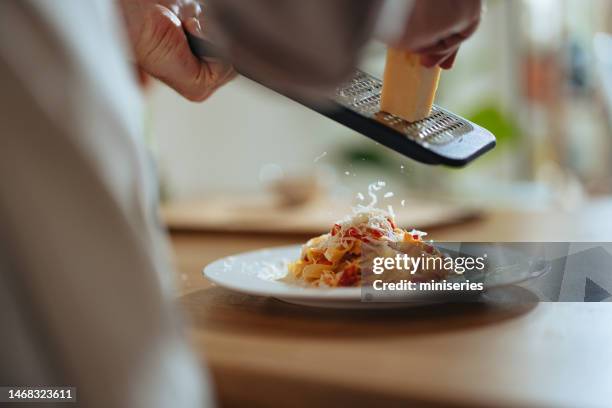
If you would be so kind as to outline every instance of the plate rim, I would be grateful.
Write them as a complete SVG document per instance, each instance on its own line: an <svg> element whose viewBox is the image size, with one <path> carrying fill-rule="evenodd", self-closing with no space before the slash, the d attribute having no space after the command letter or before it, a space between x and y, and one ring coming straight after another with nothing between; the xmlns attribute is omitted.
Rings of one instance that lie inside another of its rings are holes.
<svg viewBox="0 0 612 408"><path fill-rule="evenodd" d="M323 300L327 301L336 300L341 300L350 301L361 300L361 287L343 288L316 288L286 284L288 286L282 286L282 291L273 290L269 292L240 285L236 285L225 280L219 279L214 275L213 269L218 267L230 259L241 256L252 256L259 253L274 252L280 252L292 250L299 251L304 244L292 244L280 246L263 248L242 252L234 255L230 255L216 260L203 267L202 272L204 277L216 285L242 293L261 296L290 299L317 300ZM274 285L272 281L260 280Z"/></svg>
<svg viewBox="0 0 612 408"><path fill-rule="evenodd" d="M260 288L253 288L246 285L235 284L232 280L219 279L215 274L219 268L223 268L223 263L237 257L252 256L262 253L270 253L292 251L298 252L303 246L303 244L290 244L279 246L261 248L242 252L217 259L202 267L202 275L215 285L237 292L251 295L267 297L272 297L280 299L291 299L309 301L362 301L362 287L357 287L345 288L341 287L329 288L316 288L304 286L294 285L284 282L276 282L259 278L261 281L271 285L268 291ZM516 281L497 285L489 287L484 290L506 286L519 284L546 274L551 267L550 262L545 260L546 267L536 273L522 278ZM280 283L284 285L277 285Z"/></svg>

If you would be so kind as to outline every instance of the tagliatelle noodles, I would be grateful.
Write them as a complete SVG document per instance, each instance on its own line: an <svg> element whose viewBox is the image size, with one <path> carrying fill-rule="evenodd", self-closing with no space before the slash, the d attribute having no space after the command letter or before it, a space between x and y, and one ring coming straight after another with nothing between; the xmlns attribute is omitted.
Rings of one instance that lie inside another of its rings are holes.
<svg viewBox="0 0 612 408"><path fill-rule="evenodd" d="M308 286L323 287L345 287L360 286L362 282L362 272L371 265L371 261L376 257L393 257L397 254L409 254L413 256L424 256L437 257L442 255L433 245L422 240L426 233L416 230L408 231L397 227L393 214L373 206L377 202L375 192L385 185L381 182L370 188L368 192L373 201L367 206L359 205L354 208L352 214L337 222L329 232L308 241L303 247L299 259L289 265L288 280ZM440 271L421 271L413 276L414 280L440 279L446 276Z"/></svg>

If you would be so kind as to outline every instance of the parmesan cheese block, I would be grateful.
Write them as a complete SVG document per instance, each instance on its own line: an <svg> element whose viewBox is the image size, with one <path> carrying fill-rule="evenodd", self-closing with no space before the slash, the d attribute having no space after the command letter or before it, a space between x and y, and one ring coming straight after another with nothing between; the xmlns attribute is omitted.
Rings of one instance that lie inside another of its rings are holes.
<svg viewBox="0 0 612 408"><path fill-rule="evenodd" d="M385 67L381 100L381 110L399 117L411 123L425 118L430 114L438 83L440 72L440 67L427 68L421 65L419 56L405 51L388 48Z"/></svg>

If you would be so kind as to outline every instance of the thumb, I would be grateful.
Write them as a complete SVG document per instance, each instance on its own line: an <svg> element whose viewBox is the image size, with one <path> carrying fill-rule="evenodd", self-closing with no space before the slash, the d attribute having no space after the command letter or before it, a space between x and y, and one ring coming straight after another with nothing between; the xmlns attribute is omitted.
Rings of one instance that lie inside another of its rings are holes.
<svg viewBox="0 0 612 408"><path fill-rule="evenodd" d="M135 45L135 52L138 63L142 69L167 84L189 100L196 101L201 101L205 99L228 78L231 68L224 64L203 62L193 55L190 49L179 17L167 8L159 5L153 5L144 13L140 32Z"/></svg>

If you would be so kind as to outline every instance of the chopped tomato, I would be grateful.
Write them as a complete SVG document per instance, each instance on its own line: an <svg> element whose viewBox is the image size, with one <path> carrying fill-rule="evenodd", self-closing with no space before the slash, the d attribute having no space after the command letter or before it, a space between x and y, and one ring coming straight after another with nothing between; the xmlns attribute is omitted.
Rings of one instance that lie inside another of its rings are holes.
<svg viewBox="0 0 612 408"><path fill-rule="evenodd" d="M387 218L387 219L389 223L393 229L393 230L397 229L397 226L396 225L391 218Z"/></svg>
<svg viewBox="0 0 612 408"><path fill-rule="evenodd" d="M343 272L338 283L339 286L354 286L358 282L359 278L359 274L355 265L349 265Z"/></svg>
<svg viewBox="0 0 612 408"><path fill-rule="evenodd" d="M359 231L359 230L354 227L351 227L347 232L346 236L347 235L354 238L361 239L362 237L362 236Z"/></svg>
<svg viewBox="0 0 612 408"><path fill-rule="evenodd" d="M384 234L380 231L375 229L369 229L369 232L371 236L378 239L379 238L383 237Z"/></svg>

